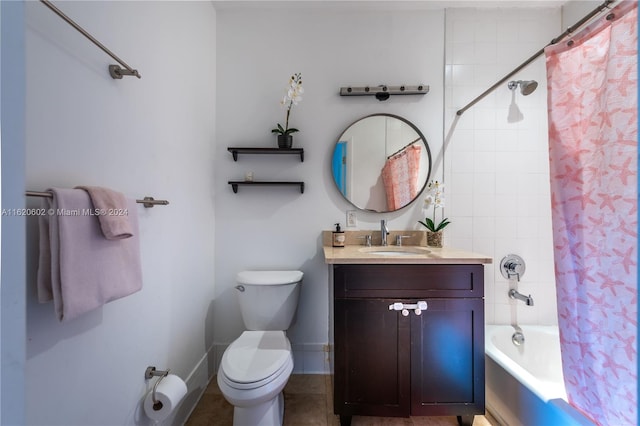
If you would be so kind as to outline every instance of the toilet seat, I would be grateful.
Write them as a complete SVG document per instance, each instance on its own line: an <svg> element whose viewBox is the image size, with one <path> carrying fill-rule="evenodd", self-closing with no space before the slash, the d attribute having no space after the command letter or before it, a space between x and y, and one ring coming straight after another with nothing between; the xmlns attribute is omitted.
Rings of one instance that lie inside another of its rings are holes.
<svg viewBox="0 0 640 426"><path fill-rule="evenodd" d="M292 368L293 362L290 343L283 331L246 331L231 344L224 353L220 367L220 371L226 384L236 389L254 389L265 385L275 380L284 372Z"/></svg>

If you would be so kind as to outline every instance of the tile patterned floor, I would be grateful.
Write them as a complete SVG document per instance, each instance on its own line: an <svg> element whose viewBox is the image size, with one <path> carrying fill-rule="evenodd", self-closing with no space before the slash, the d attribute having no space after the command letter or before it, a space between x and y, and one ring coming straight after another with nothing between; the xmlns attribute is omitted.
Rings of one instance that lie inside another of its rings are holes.
<svg viewBox="0 0 640 426"><path fill-rule="evenodd" d="M331 381L329 375L292 375L285 388L285 411L284 426L339 426L339 418L333 414ZM224 398L218 388L214 377L187 422L185 426L232 426L233 407ZM455 417L428 417L390 418L354 416L352 420L352 426L457 426L457 421ZM488 416L475 416L473 426L497 426L496 422Z"/></svg>

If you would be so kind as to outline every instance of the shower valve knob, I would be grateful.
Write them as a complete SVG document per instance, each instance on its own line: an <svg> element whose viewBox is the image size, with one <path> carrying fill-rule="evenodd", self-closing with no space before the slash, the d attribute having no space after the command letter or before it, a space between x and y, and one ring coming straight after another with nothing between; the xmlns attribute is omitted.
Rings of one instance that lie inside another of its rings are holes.
<svg viewBox="0 0 640 426"><path fill-rule="evenodd" d="M526 268L524 260L520 256L513 254L509 254L502 259L500 265L500 270L502 274L505 279L509 280L514 277L519 281L524 274Z"/></svg>

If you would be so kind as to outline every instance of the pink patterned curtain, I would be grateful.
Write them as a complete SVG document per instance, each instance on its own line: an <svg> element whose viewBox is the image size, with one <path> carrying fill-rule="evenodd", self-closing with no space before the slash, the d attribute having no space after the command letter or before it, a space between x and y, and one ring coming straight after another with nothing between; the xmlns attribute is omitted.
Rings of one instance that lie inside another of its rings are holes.
<svg viewBox="0 0 640 426"><path fill-rule="evenodd" d="M569 402L600 425L637 425L637 114L637 2L625 1L611 11L613 19L600 19L568 42L546 48L553 232L559 320L563 367Z"/></svg>
<svg viewBox="0 0 640 426"><path fill-rule="evenodd" d="M387 206L389 210L396 210L407 205L414 199L418 192L418 181L421 153L421 148L417 143L404 149L399 153L388 158L382 170L382 177L387 199Z"/></svg>

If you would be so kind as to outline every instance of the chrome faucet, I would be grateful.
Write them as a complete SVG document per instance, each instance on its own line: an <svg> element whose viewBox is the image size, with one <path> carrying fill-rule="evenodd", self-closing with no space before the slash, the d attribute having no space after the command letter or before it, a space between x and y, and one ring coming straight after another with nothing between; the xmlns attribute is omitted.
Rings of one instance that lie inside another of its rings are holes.
<svg viewBox="0 0 640 426"><path fill-rule="evenodd" d="M402 240L405 238L410 238L410 236L408 235L396 235L396 246L402 246Z"/></svg>
<svg viewBox="0 0 640 426"><path fill-rule="evenodd" d="M388 226L387 228L386 220L382 219L384 220L381 220L381 244L382 246L386 246L388 245L387 241L387 237L389 233Z"/></svg>
<svg viewBox="0 0 640 426"><path fill-rule="evenodd" d="M520 300L526 303L527 306L533 306L534 304L533 298L530 296L532 295L526 296L520 293L516 290L514 289L510 289L508 294L510 298Z"/></svg>
<svg viewBox="0 0 640 426"><path fill-rule="evenodd" d="M358 237L360 239L364 239L364 245L367 247L371 247L372 245L372 239L370 234L369 234L367 235L366 235Z"/></svg>

